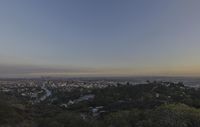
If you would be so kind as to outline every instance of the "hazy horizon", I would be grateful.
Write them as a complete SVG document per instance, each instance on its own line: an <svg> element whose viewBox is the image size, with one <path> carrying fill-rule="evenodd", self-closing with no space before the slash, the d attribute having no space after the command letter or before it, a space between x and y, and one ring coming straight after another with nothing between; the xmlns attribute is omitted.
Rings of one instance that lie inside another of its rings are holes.
<svg viewBox="0 0 200 127"><path fill-rule="evenodd" d="M196 0L168 0L164 1L156 0L138 0L134 1L128 0L121 1L121 0L63 0L20 0L16 1L12 0L0 0L0 7L0 78L33 77L47 76L60 77L114 76L191 76L200 77L200 60L199 56L200 52L200 45L199 41L200 25L199 26L200 18L200 1Z"/></svg>

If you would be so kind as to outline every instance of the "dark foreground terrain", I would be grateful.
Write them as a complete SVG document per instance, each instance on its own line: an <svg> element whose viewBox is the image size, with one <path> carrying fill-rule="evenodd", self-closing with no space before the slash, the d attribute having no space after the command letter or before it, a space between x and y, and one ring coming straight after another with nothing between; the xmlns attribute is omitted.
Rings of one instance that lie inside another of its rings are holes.
<svg viewBox="0 0 200 127"><path fill-rule="evenodd" d="M200 127L200 89L187 87L180 83L158 82L148 82L144 84L134 85L127 82L126 84L118 84L114 86L110 86L101 88L85 88L79 87L68 90L48 87L48 89L52 93L41 101L35 101L34 103L30 101L31 98L24 97L24 94L19 94L20 90L7 91L5 90L0 93L0 127ZM40 89L36 87L34 90ZM45 92L46 88L42 91Z"/></svg>

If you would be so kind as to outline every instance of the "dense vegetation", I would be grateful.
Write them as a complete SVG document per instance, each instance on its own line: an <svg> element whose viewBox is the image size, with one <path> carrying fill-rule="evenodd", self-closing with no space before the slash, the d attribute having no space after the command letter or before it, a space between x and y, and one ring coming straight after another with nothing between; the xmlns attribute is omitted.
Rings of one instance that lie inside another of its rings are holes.
<svg viewBox="0 0 200 127"><path fill-rule="evenodd" d="M32 105L22 99L9 94L1 93L0 98L0 126L3 127L200 127L200 89L187 87L180 83L175 84L171 83L149 82L148 84L132 85L131 84L114 86L100 89L77 89L70 91L64 91L54 90L52 96L46 101L42 103ZM79 97L88 94L92 94L96 96L93 99L72 104L64 108L59 105L63 103L67 103L69 100L73 100ZM92 111L95 107L101 107L97 113L99 115L95 115ZM57 97L56 101L51 101L51 99Z"/></svg>

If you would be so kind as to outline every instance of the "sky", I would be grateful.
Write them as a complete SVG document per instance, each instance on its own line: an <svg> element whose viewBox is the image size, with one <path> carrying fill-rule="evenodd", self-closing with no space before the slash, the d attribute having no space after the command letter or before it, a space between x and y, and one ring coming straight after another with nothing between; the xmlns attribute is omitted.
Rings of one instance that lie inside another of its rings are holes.
<svg viewBox="0 0 200 127"><path fill-rule="evenodd" d="M0 77L29 77L52 76L64 77L73 76L200 76L200 12L200 0L0 0Z"/></svg>

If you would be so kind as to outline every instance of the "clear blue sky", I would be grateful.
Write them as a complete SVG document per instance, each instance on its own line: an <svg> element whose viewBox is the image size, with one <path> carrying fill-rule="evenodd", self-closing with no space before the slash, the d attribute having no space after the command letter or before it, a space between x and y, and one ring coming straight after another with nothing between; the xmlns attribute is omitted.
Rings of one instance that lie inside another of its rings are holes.
<svg viewBox="0 0 200 127"><path fill-rule="evenodd" d="M56 76L69 76L74 75L78 76L87 75L98 75L96 76L117 75L180 75L199 76L200 74L200 19L200 0L0 0L0 77L19 77L47 75Z"/></svg>

